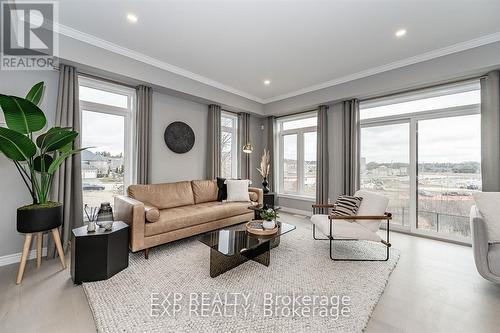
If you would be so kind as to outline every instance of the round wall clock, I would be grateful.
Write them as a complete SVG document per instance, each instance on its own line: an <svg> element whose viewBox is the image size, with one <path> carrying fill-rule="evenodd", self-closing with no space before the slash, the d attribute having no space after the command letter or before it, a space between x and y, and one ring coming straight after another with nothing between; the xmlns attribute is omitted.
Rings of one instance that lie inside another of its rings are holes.
<svg viewBox="0 0 500 333"><path fill-rule="evenodd" d="M166 129L164 133L164 140L168 148L174 152L180 154L185 153L191 150L194 145L195 141L195 135L191 127L183 122L177 121L169 124Z"/></svg>

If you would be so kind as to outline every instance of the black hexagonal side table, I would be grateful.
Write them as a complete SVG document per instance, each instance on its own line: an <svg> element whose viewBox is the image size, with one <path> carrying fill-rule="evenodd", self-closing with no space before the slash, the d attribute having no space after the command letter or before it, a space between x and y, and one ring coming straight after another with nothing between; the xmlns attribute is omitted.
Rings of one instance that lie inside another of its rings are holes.
<svg viewBox="0 0 500 333"><path fill-rule="evenodd" d="M103 280L107 279L124 269L128 267L129 257L129 227L126 223L119 221L115 221L111 231L105 231L104 228L97 228L95 232L87 232L87 226L73 229L72 233L71 254L71 275L74 283L79 284L83 282L87 282Z"/></svg>

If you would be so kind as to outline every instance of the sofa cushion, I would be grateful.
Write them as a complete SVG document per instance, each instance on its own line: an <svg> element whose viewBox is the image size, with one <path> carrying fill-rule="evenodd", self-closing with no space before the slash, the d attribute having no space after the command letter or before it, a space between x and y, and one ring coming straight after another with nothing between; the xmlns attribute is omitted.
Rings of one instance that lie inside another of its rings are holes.
<svg viewBox="0 0 500 333"><path fill-rule="evenodd" d="M250 200L248 186L249 188L249 180L226 180L225 182L227 186L227 202L249 202Z"/></svg>
<svg viewBox="0 0 500 333"><path fill-rule="evenodd" d="M225 178L217 177L216 182L217 182L218 190L217 201L223 202L222 201L227 199L227 187L225 183L226 179Z"/></svg>
<svg viewBox="0 0 500 333"><path fill-rule="evenodd" d="M146 221L152 223L156 222L158 221L160 216L160 212L158 208L148 204L149 203L144 203L145 215Z"/></svg>
<svg viewBox="0 0 500 333"><path fill-rule="evenodd" d="M192 187L190 181L183 181L181 182L160 184L140 185L132 185L128 187L128 195L137 200L142 202L146 202L159 209L164 209L195 204Z"/></svg>
<svg viewBox="0 0 500 333"><path fill-rule="evenodd" d="M195 204L203 203L206 202L217 201L218 189L216 180L192 180L192 186L194 197Z"/></svg>
<svg viewBox="0 0 500 333"><path fill-rule="evenodd" d="M223 203L216 201L192 205L160 210L160 217L158 221L154 223L147 223L145 226L145 236L151 236L176 230L192 226L249 213L252 212L248 209L249 203L237 202Z"/></svg>
<svg viewBox="0 0 500 333"><path fill-rule="evenodd" d="M473 195L476 205L484 219L486 226L488 234L488 241L491 243L500 242L500 217L499 219L500 208L499 204L500 200L500 192L474 192Z"/></svg>

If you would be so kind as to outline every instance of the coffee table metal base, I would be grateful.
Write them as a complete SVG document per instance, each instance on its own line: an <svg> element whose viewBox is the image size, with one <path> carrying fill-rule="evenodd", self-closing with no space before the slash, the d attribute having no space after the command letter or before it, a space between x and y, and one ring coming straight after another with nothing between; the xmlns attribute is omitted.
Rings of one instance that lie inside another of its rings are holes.
<svg viewBox="0 0 500 333"><path fill-rule="evenodd" d="M267 267L270 263L270 249L276 247L279 243L279 237L277 242L268 241L256 247L248 250L243 250L238 254L230 256L225 255L216 250L212 249L210 251L210 276L213 278L218 276L250 260L257 262Z"/></svg>

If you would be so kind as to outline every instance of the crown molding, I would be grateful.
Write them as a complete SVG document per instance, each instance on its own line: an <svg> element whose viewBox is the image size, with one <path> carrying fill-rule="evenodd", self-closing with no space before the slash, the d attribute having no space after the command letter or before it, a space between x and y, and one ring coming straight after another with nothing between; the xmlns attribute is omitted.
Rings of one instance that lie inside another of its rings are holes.
<svg viewBox="0 0 500 333"><path fill-rule="evenodd" d="M55 23L58 28L58 33L60 34L80 41L135 60L196 81L224 91L234 94L262 104L265 100L219 82L168 63L162 61L144 54L118 45L90 34L85 33L59 23Z"/></svg>
<svg viewBox="0 0 500 333"><path fill-rule="evenodd" d="M196 81L265 105L266 104L327 88L355 80L396 69L448 55L500 41L500 31L474 39L456 44L390 63L324 82L270 98L261 98L195 73L127 48L121 46L90 34L85 33L56 22L59 34L75 39L80 41L135 60L164 70Z"/></svg>
<svg viewBox="0 0 500 333"><path fill-rule="evenodd" d="M446 47L420 54L415 56L400 60L387 64L362 71L336 79L328 81L281 95L265 99L262 103L266 104L308 93L366 77L381 73L437 58L459 52L500 41L500 31L492 34L487 35L471 40L459 43Z"/></svg>

